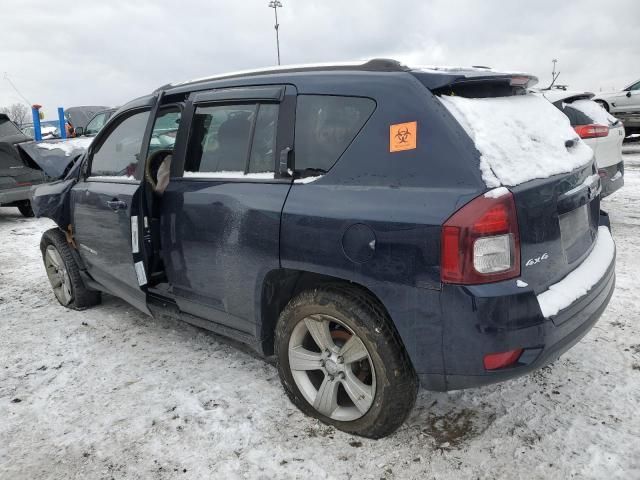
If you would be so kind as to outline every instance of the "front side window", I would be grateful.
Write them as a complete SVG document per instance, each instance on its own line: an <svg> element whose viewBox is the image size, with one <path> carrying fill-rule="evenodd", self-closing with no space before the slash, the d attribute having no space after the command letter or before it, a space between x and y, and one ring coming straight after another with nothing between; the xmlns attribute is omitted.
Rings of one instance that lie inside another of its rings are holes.
<svg viewBox="0 0 640 480"><path fill-rule="evenodd" d="M245 105L197 106L192 124L184 176L244 177L251 176L263 178L273 178L275 146L278 114L278 106L273 104L243 104Z"/></svg>
<svg viewBox="0 0 640 480"><path fill-rule="evenodd" d="M322 172L328 171L336 162L364 125L375 109L375 102L368 98L318 95L300 95L297 102L296 113L295 140L295 167L297 171L312 170Z"/></svg>
<svg viewBox="0 0 640 480"><path fill-rule="evenodd" d="M102 113L97 115L90 121L85 130L85 135L96 135L101 129L104 125L106 121L106 113Z"/></svg>
<svg viewBox="0 0 640 480"><path fill-rule="evenodd" d="M628 89L631 91L636 91L640 90L640 82L637 82Z"/></svg>
<svg viewBox="0 0 640 480"><path fill-rule="evenodd" d="M135 179L143 138L149 115L149 111L143 111L129 116L118 124L107 136L94 153L91 163L91 177L106 177L122 179Z"/></svg>

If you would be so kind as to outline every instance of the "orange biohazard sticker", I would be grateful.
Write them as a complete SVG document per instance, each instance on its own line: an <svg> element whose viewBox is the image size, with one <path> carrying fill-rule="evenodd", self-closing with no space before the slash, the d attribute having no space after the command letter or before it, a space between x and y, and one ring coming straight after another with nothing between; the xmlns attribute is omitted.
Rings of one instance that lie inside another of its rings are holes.
<svg viewBox="0 0 640 480"><path fill-rule="evenodd" d="M415 149L417 145L417 121L391 125L390 128L390 152L394 152Z"/></svg>

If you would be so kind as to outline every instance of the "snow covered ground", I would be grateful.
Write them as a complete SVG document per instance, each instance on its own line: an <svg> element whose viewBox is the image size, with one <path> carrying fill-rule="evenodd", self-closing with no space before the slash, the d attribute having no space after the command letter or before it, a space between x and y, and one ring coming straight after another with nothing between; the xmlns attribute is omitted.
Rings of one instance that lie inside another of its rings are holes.
<svg viewBox="0 0 640 480"><path fill-rule="evenodd" d="M603 203L611 215L618 251L616 292L607 311L588 336L553 365L521 379L479 389L442 394L421 392L414 413L396 435L375 442L338 432L302 415L284 396L274 367L212 334L172 320L152 320L116 298L106 297L102 306L83 312L67 311L57 304L45 276L38 247L41 232L52 225L46 220L23 219L15 209L0 208L0 479L63 479L346 478L488 478L640 478L640 297L637 292L640 250L640 144L626 146L626 186Z"/></svg>

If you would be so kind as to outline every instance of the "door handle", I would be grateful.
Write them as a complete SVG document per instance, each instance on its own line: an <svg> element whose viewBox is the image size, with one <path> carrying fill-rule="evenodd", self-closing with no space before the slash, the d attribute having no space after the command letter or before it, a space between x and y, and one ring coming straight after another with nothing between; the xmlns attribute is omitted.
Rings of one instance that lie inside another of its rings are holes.
<svg viewBox="0 0 640 480"><path fill-rule="evenodd" d="M116 211L127 208L127 203L118 199L114 199L106 202L107 206L113 210Z"/></svg>

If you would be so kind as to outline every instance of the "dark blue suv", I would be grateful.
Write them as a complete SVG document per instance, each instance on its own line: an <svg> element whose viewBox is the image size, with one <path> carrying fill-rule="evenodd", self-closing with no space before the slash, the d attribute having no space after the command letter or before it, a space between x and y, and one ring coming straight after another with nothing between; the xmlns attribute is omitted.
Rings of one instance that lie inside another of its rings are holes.
<svg viewBox="0 0 640 480"><path fill-rule="evenodd" d="M342 430L373 438L387 435L400 426L413 406L418 386L439 391L478 386L525 374L554 360L588 332L605 308L614 290L615 249L605 213L600 211L599 182L592 155L553 106L526 93L535 77L477 69L409 68L395 61L384 59L349 65L294 67L224 75L163 87L118 109L65 180L38 188L32 201L37 215L53 218L60 227L44 233L41 245L48 278L61 305L82 310L99 302L102 291L120 297L147 314L165 314L242 341L265 356L275 356L285 392L302 411Z"/></svg>

